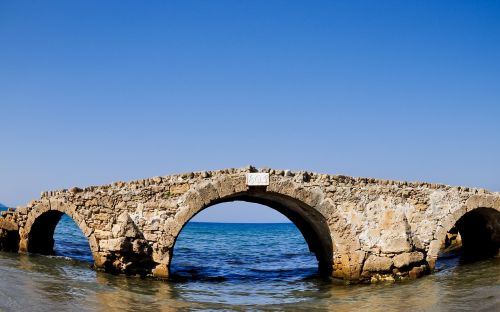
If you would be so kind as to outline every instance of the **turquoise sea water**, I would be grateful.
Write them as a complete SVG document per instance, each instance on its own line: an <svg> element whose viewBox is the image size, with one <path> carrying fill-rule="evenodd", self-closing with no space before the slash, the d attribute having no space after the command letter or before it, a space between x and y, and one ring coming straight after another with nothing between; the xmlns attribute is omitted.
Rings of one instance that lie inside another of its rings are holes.
<svg viewBox="0 0 500 312"><path fill-rule="evenodd" d="M166 281L120 276L97 272L90 269L92 259L86 240L73 222L66 215L58 225L55 236L57 257L0 253L0 311L140 311L215 310L238 311L282 310L293 311L311 310L324 311L500 311L500 258L468 264L460 264L456 257L440 260L437 273L416 280L372 285L346 285L342 282L317 276L316 261L298 230L291 224L246 224L190 223L184 228L175 246L172 267L173 279Z"/></svg>

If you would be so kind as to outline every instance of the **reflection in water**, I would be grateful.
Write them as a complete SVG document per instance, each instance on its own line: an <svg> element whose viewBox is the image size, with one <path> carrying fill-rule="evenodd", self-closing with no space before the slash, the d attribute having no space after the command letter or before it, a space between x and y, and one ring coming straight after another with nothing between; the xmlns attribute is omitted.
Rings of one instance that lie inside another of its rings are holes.
<svg viewBox="0 0 500 312"><path fill-rule="evenodd" d="M308 252L299 234L299 243L292 249L282 247L288 244L293 244L295 228L291 224L289 228L257 227L261 243L251 243L252 228L242 229L246 234L247 239L238 243L247 247L231 251L231 257L224 253L223 237L212 236L211 240L199 240L193 250L189 250L179 239L174 256L178 279L173 281L163 281L111 275L92 271L88 262L75 261L62 257L31 256L0 252L0 311L145 311L212 310L219 309L242 311L253 310L270 310L367 311L452 311L456 310L491 311L500 307L500 259L496 258L468 264L459 264L457 257L445 258L438 262L436 273L417 280L373 285L345 285L341 282L314 277L315 261ZM211 233L214 229L200 228L186 228L187 232L183 234L186 241L200 236L197 232ZM275 273L276 263L269 263L270 256L279 257L288 261L280 262L282 273ZM248 267L244 275L230 275L229 271L242 266ZM252 244L254 249L268 248L257 255L245 253ZM216 230L235 240L230 234L239 230L233 229L220 229ZM295 262L300 271L288 271L292 265L287 262ZM276 241L268 239L277 235L280 243L276 249ZM216 279L220 272L224 272L223 278ZM189 272L195 272L196 278L191 277ZM196 250L205 252L200 255Z"/></svg>
<svg viewBox="0 0 500 312"><path fill-rule="evenodd" d="M91 271L86 264L76 263L62 258L30 257L0 252L0 310L15 311L25 310L38 311L70 310L99 311L134 311L147 309L149 311L175 311L181 309L218 309L241 310L253 309L266 310L304 310L314 308L315 310L336 311L368 310L373 311L434 310L463 310L468 307L472 310L493 310L500 305L500 273L498 269L500 259L490 259L478 263L455 266L456 261L443 263L440 271L417 280L373 285L346 285L325 280L309 279L302 289L288 292L288 296L293 297L294 303L268 304L259 297L259 293L252 290L255 286L250 284L240 285L238 296L249 296L256 304L240 304L236 302L217 303L205 299L231 293L231 284L221 295L220 290L225 288L218 282L203 283L185 282L168 282L132 277L117 276ZM269 283L269 287L273 287L273 283ZM262 295L267 298L268 293Z"/></svg>

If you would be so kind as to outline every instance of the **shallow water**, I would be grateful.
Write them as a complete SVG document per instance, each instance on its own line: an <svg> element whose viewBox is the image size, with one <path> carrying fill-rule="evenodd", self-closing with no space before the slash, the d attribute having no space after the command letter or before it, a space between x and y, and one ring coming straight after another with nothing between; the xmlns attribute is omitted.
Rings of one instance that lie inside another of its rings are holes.
<svg viewBox="0 0 500 312"><path fill-rule="evenodd" d="M412 281L371 285L345 285L340 282L316 276L316 261L314 256L308 252L305 241L293 224L231 224L189 223L184 229L176 244L172 267L173 279L168 282L98 273L90 269L91 256L85 239L69 218L64 217L58 226L55 237L57 257L0 253L0 310L11 311L67 311L71 310L94 311L126 311L229 310L246 311L268 310L385 311L500 311L500 258L468 264L459 264L456 257L440 260L437 273Z"/></svg>

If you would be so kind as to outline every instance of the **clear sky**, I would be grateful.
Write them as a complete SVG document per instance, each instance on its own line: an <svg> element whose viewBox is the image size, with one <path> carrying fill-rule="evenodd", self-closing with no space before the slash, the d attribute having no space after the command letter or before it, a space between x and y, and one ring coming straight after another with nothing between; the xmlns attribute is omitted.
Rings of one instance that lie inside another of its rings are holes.
<svg viewBox="0 0 500 312"><path fill-rule="evenodd" d="M0 202L12 206L25 204L44 190L90 185L198 170L240 167L250 164L257 166L405 180L421 180L457 185L481 186L500 192L500 1L110 1L3 1L0 5ZM279 217L264 210L242 209L241 219L257 221L272 221ZM224 204L219 215L227 221L235 221Z"/></svg>

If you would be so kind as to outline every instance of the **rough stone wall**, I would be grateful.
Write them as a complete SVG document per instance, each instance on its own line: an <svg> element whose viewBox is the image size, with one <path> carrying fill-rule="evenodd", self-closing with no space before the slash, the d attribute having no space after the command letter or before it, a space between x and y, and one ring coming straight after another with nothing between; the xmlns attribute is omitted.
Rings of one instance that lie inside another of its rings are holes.
<svg viewBox="0 0 500 312"><path fill-rule="evenodd" d="M45 192L36 200L5 215L0 221L0 245L13 245L4 239L8 233L18 233L20 251L30 251L30 233L36 225L41 215L50 210L61 211L73 218L88 239L95 259L95 268L124 273L166 277L175 241L182 228L195 214L209 206L221 202L235 200L247 200L269 205L290 217L302 231L310 245L322 245L314 247L318 253L330 252L329 262L332 276L353 280L401 277L417 277L433 268L437 254L447 232L463 214L475 208L484 207L500 210L500 194L480 189L457 187L427 183L414 183L280 170L247 168L197 172L126 182L117 182L109 185ZM257 171L270 173L270 185L266 187L247 187L244 174ZM316 235L307 236L308 231L313 231Z"/></svg>

